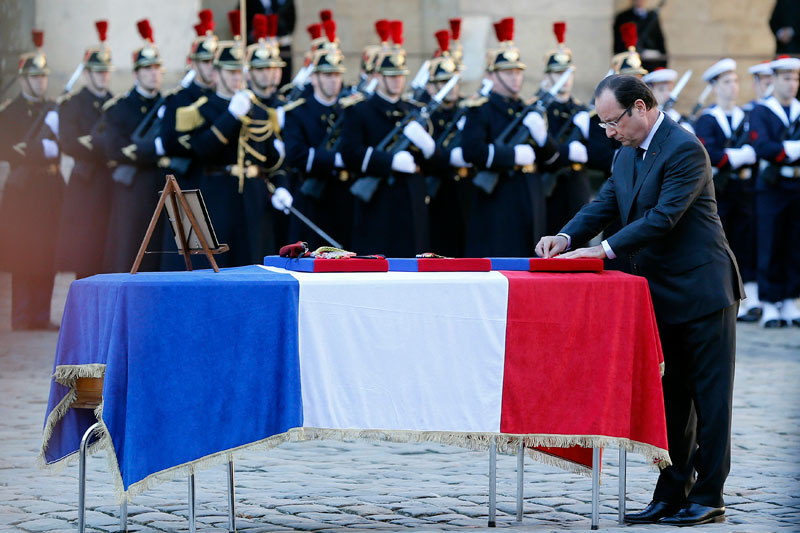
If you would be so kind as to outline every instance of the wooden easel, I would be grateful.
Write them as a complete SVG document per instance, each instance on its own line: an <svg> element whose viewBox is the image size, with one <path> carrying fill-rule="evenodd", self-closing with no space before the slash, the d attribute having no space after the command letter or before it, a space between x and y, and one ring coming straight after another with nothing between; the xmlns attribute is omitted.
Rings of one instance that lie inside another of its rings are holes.
<svg viewBox="0 0 800 533"><path fill-rule="evenodd" d="M176 180L174 175L166 175L166 185L162 193L130 273L136 274L143 258L159 218L168 198L171 203L173 212L175 215L179 236L182 244L180 253L184 256L187 270L193 271L190 255L204 253L207 257L214 271L218 273L219 268L212 255L229 251L229 246L221 243L218 248L210 249L196 220ZM182 206L201 245L202 250L190 250L188 245L187 234L184 229L181 219L181 213L178 207L178 201Z"/></svg>

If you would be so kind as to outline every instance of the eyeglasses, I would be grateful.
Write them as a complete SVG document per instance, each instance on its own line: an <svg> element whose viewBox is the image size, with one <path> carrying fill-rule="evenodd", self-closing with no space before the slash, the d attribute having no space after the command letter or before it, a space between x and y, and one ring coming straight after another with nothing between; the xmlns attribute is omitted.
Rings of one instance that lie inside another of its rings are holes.
<svg viewBox="0 0 800 533"><path fill-rule="evenodd" d="M631 110L635 103L635 101L629 105L615 120L606 122L599 122L599 126L604 129L611 128L618 128L618 122Z"/></svg>

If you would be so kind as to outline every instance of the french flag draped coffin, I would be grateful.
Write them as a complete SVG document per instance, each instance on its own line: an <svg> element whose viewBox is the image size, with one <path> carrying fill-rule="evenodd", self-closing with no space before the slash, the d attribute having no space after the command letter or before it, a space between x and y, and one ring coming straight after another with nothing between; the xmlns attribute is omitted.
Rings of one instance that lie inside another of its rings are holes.
<svg viewBox="0 0 800 533"><path fill-rule="evenodd" d="M175 475L176 470L212 464L215 457L249 446L274 446L287 439L375 437L393 440L429 440L484 449L494 435L501 450L514 451L521 438L534 457L575 470L591 465L591 446L622 446L645 455L655 466L669 465L660 376L662 356L646 280L616 272L554 274L545 272L381 272L313 273L254 266L222 270L218 275L210 271L98 275L72 283L60 333L40 461L51 465L67 459L76 452L81 436L98 415L103 428L93 446L106 449L115 458L118 489L133 494L149 486L148 480ZM77 376L104 377L103 405L95 412L70 408Z"/></svg>

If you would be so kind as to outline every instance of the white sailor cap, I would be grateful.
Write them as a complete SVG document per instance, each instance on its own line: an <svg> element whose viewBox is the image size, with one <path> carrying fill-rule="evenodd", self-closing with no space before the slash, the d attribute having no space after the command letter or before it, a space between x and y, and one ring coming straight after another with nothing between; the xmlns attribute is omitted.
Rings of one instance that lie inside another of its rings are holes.
<svg viewBox="0 0 800 533"><path fill-rule="evenodd" d="M770 61L765 61L763 62L749 67L748 71L751 75L755 76L760 75L773 75L773 72Z"/></svg>
<svg viewBox="0 0 800 533"><path fill-rule="evenodd" d="M787 56L780 56L769 64L773 71L784 70L800 70L800 59Z"/></svg>
<svg viewBox="0 0 800 533"><path fill-rule="evenodd" d="M664 82L675 82L678 77L678 72L672 69L658 68L642 76L642 81L649 85L650 84Z"/></svg>
<svg viewBox="0 0 800 533"><path fill-rule="evenodd" d="M705 71L702 77L703 80L710 83L714 79L723 73L736 70L736 61L730 58L726 58L717 62Z"/></svg>

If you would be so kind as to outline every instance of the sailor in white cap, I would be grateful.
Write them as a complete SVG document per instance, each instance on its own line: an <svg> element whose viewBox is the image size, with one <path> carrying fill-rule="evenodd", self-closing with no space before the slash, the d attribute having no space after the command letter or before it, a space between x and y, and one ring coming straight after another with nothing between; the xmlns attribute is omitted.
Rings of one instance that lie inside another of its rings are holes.
<svg viewBox="0 0 800 533"><path fill-rule="evenodd" d="M696 134L708 152L713 171L718 211L726 235L737 260L747 296L740 306L737 320L750 322L759 320L761 314L756 277L756 266L755 203L753 175L757 161L755 151L749 144L749 126L746 114L736 103L739 91L738 76L736 72L736 61L727 57L712 65L703 75L703 80L710 84L716 97L716 104L705 109L695 124Z"/></svg>
<svg viewBox="0 0 800 533"><path fill-rule="evenodd" d="M774 73L773 94L754 108L750 115L751 143L758 157L762 160L756 184L757 249L758 261L757 272L759 295L764 308L760 323L765 327L800 326L800 313L794 300L800 295L800 233L800 122L800 103L795 96L800 85L800 59L780 55L770 66Z"/></svg>
<svg viewBox="0 0 800 533"><path fill-rule="evenodd" d="M748 68L748 72L752 75L753 81L753 86L755 97L753 101L743 104L742 108L748 113L756 103L759 103L772 94L773 72L770 65L771 61L767 60L752 66Z"/></svg>
<svg viewBox="0 0 800 533"><path fill-rule="evenodd" d="M664 107L670 99L672 93L678 79L678 72L672 69L662 68L658 68L642 76L642 79L650 88L654 95L658 105L669 117L689 131L694 132L692 127L685 118L677 110L670 106L666 110Z"/></svg>

